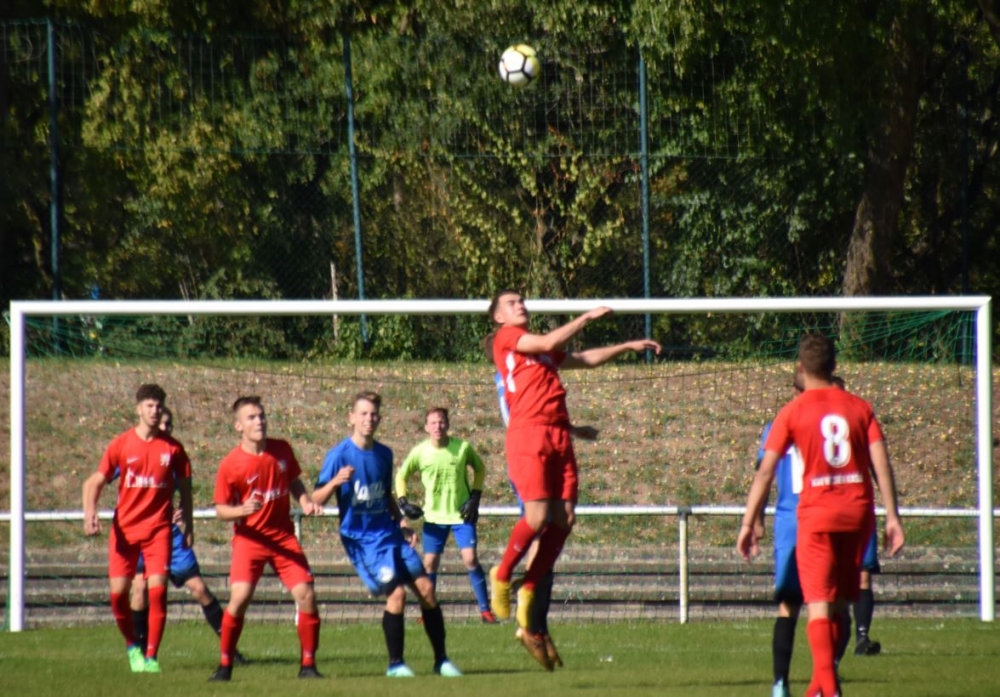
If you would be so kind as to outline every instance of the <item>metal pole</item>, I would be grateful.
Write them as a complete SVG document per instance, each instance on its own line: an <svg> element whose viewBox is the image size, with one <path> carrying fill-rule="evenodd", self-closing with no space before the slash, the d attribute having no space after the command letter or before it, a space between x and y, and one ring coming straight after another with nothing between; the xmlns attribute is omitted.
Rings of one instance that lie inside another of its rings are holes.
<svg viewBox="0 0 1000 697"><path fill-rule="evenodd" d="M684 624L688 623L689 601L688 545L688 528L687 523L690 510L685 508L680 510L679 516L679 623Z"/></svg>
<svg viewBox="0 0 1000 697"><path fill-rule="evenodd" d="M349 33L345 30L343 34L343 54L347 103L348 139L354 232L355 240L358 293L359 300L365 300L360 201L360 191L358 173L358 160L355 139L355 125L353 84ZM369 342L367 319L365 315L361 315L360 319L363 344L368 348Z"/></svg>
<svg viewBox="0 0 1000 697"><path fill-rule="evenodd" d="M639 56L639 94L640 116L640 151L641 185L642 242L643 256L643 298L651 298L650 267L650 194L649 171L647 84L646 65L640 49ZM652 322L650 313L645 313L645 337L652 337ZM647 363L652 360L652 352L646 351Z"/></svg>
<svg viewBox="0 0 1000 697"><path fill-rule="evenodd" d="M981 620L991 622L995 620L995 566L993 503L993 459L992 412L992 373L991 368L992 344L991 303L987 303L976 312L977 337L976 368L976 427L978 432L977 445L979 504L980 598Z"/></svg>
<svg viewBox="0 0 1000 697"><path fill-rule="evenodd" d="M56 66L56 35L55 24L51 17L47 19L47 68L48 90L49 126L50 229L50 259L52 282L52 300L61 300L61 278L60 261L62 208L61 193L61 174L59 166L58 103ZM60 345L59 332L59 317L53 317L52 323L56 346Z"/></svg>
<svg viewBox="0 0 1000 697"><path fill-rule="evenodd" d="M10 314L10 510L9 612L8 625L11 632L21 632L24 627L25 599L25 451L24 425L25 398L25 314L19 309L12 306Z"/></svg>

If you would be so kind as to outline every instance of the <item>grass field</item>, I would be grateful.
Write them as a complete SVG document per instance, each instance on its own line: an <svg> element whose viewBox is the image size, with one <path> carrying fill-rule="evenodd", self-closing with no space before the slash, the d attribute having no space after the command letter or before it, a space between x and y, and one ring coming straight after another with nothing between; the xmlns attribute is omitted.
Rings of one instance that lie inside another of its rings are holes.
<svg viewBox="0 0 1000 697"><path fill-rule="evenodd" d="M216 661L218 643L202 623L170 624L160 655L163 675L131 675L119 635L113 626L0 634L0 694L71 695L75 697L128 693L151 695L400 695L404 697L541 694L732 696L770 694L771 621L687 624L660 623L560 625L555 634L567 665L553 674L543 673L512 638L512 627L459 623L448 626L449 655L467 673L463 679L449 680L431 676L431 651L420 627L411 621L407 627L407 659L419 677L395 682L383 677L385 652L381 629L374 624L323 626L318 664L326 679L299 683L297 679L298 644L292 625L248 624L239 647L254 663L235 672L232 684L207 684ZM971 620L876 619L874 636L884 644L881 656L858 658L849 652L840 669L845 694L854 697L895 695L960 697L996 694L1000 688L1000 636L994 625ZM799 625L792 672L793 694L803 694L811 670L803 623Z"/></svg>

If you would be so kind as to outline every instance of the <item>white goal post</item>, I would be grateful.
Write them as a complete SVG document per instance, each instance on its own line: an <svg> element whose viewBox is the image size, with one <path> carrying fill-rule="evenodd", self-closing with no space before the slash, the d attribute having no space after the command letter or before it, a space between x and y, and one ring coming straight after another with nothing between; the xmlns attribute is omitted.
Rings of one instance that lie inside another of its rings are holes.
<svg viewBox="0 0 1000 697"><path fill-rule="evenodd" d="M413 315L485 315L489 300L241 301L210 301L13 301L10 306L10 502L9 605L8 628L15 633L24 630L25 608L25 445L26 321L27 317L172 315L177 316L311 316L408 314ZM823 312L966 311L975 313L975 417L978 488L978 531L980 582L980 615L983 622L995 620L993 505L992 425L991 297L985 296L921 296L917 297L654 299L527 300L528 309L535 314L575 314L604 304L619 314L700 314Z"/></svg>

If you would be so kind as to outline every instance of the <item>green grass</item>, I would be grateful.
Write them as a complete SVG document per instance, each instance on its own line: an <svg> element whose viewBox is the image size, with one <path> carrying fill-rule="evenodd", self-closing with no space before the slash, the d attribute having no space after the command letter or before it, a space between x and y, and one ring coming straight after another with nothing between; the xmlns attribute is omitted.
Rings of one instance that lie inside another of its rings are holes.
<svg viewBox="0 0 1000 697"><path fill-rule="evenodd" d="M567 624L558 626L556 636L568 667L549 675L540 670L513 639L511 626L449 625L448 636L451 658L467 673L464 679L448 680L431 676L431 655L422 631L414 622L407 622L407 659L420 677L397 682L384 678L385 652L381 631L374 623L357 625L324 624L318 662L325 680L297 682L298 643L292 625L248 624L239 648L254 660L253 665L235 671L232 684L215 685L205 682L216 664L217 642L203 624L186 623L169 626L160 655L163 675L130 674L122 642L114 626L34 631L0 635L0 694L104 695L135 691L150 695L398 695L410 697L487 694L546 694L732 696L768 694L770 680L771 621L681 624ZM896 695L995 695L1000 677L1000 636L995 626L974 620L918 620L877 618L874 636L884 644L882 656L858 658L849 652L840 670L845 692L853 697ZM803 625L800 621L792 672L793 694L802 694L811 668Z"/></svg>

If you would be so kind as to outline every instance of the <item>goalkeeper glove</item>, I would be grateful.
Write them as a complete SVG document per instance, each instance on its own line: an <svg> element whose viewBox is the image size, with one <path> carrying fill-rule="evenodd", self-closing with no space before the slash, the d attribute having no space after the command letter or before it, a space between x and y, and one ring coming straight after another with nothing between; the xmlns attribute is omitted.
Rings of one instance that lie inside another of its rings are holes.
<svg viewBox="0 0 1000 697"><path fill-rule="evenodd" d="M475 525L478 520L479 514L479 506L482 493L481 490L472 490L468 499L462 505L459 510L464 522Z"/></svg>
<svg viewBox="0 0 1000 697"><path fill-rule="evenodd" d="M398 500L398 506L407 519L416 520L423 517L424 513L422 508L415 504L411 503L404 497L400 497Z"/></svg>

